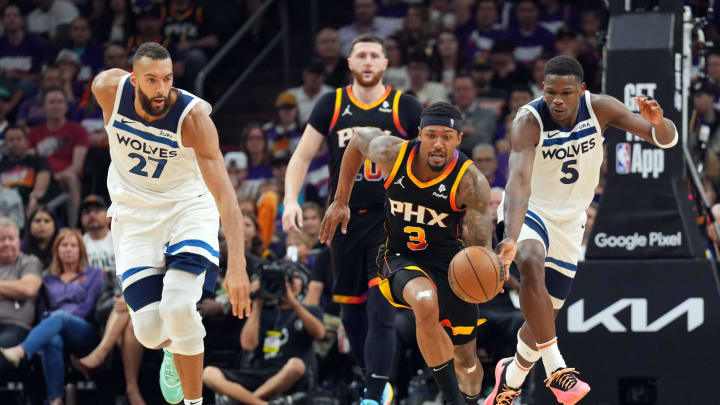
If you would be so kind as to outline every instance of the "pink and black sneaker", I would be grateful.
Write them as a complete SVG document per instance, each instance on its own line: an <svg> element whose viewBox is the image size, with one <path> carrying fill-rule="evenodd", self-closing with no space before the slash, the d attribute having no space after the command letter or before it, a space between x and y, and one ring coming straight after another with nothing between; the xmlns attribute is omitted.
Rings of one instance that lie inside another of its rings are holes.
<svg viewBox="0 0 720 405"><path fill-rule="evenodd" d="M512 405L515 399L521 394L521 390L510 388L506 382L506 371L508 366L514 360L513 357L509 357L500 360L497 364L495 370L495 375L496 383L493 391L485 400L484 405Z"/></svg>
<svg viewBox="0 0 720 405"><path fill-rule="evenodd" d="M566 368L557 370L545 380L546 386L552 391L559 403L566 405L573 405L580 401L590 390L590 386L586 383L576 378L574 374L580 374L573 368Z"/></svg>

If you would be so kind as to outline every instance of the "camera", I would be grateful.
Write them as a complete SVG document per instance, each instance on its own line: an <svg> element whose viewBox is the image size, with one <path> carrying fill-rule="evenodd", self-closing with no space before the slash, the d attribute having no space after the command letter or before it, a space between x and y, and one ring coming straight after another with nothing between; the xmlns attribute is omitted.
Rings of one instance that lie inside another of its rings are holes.
<svg viewBox="0 0 720 405"><path fill-rule="evenodd" d="M260 286L258 292L259 296L265 300L275 300L286 295L286 290L285 279L291 279L298 274L303 281L303 286L307 286L308 276L309 272L302 263L283 260L279 260L268 264L263 265L260 270Z"/></svg>

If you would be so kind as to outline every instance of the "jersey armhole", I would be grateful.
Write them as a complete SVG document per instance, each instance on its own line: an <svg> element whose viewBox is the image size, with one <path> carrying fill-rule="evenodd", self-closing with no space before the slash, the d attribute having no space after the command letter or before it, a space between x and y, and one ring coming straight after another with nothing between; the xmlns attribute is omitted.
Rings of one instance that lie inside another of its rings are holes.
<svg viewBox="0 0 720 405"><path fill-rule="evenodd" d="M117 86L114 105L108 124L112 121L112 116L116 114L118 111L125 85L130 76L129 73L120 78ZM134 109L134 106L130 107Z"/></svg>
<svg viewBox="0 0 720 405"><path fill-rule="evenodd" d="M461 180L464 174L467 169L473 162L473 161L469 159L464 162L459 170L456 178L451 189L450 196L450 202L451 208L455 211L464 211L466 208L458 208L456 204L456 193L459 186Z"/></svg>
<svg viewBox="0 0 720 405"><path fill-rule="evenodd" d="M400 167L405 155L409 141L404 141L399 152L394 164L393 168L386 181L383 188L387 189L391 185L394 178Z"/></svg>
<svg viewBox="0 0 720 405"><path fill-rule="evenodd" d="M408 138L408 135L402 126L399 115L399 102L403 91L397 90L393 101L392 110L393 120L396 128L403 137Z"/></svg>
<svg viewBox="0 0 720 405"><path fill-rule="evenodd" d="M200 99L196 97L192 97L192 100L186 105L179 118L176 132L177 136L177 143L180 148L185 148L185 147L182 141L182 127L184 120L187 115L198 103ZM178 98L182 96L179 92Z"/></svg>
<svg viewBox="0 0 720 405"><path fill-rule="evenodd" d="M520 109L524 109L528 111L534 116L537 121L540 128L540 138L538 144L538 145L542 144L543 138L544 128L542 119L538 111L534 108L527 105L523 105L525 106L520 107Z"/></svg>
<svg viewBox="0 0 720 405"><path fill-rule="evenodd" d="M336 95L335 99L334 110L330 125L328 129L328 133L329 135L332 131L340 115L341 102L342 96L342 88L337 88L336 91Z"/></svg>

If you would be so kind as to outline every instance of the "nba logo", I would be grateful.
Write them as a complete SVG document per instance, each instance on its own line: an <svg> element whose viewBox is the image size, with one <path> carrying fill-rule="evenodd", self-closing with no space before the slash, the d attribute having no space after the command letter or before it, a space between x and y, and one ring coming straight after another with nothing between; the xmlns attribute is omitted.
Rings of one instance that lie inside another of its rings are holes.
<svg viewBox="0 0 720 405"><path fill-rule="evenodd" d="M454 119L452 118L450 118L450 126L451 128L454 127Z"/></svg>
<svg viewBox="0 0 720 405"><path fill-rule="evenodd" d="M629 143L618 143L616 146L616 174L626 174L630 173L631 156L630 155L630 147Z"/></svg>

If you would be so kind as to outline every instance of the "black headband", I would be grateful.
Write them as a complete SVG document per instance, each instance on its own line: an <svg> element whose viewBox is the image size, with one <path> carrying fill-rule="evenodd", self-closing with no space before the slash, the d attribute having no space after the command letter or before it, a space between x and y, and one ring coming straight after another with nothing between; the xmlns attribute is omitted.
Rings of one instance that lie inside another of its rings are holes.
<svg viewBox="0 0 720 405"><path fill-rule="evenodd" d="M436 125L445 126L456 130L460 133L460 122L453 118L447 116L433 115L428 115L423 117L422 115L419 127L423 128L430 125Z"/></svg>

